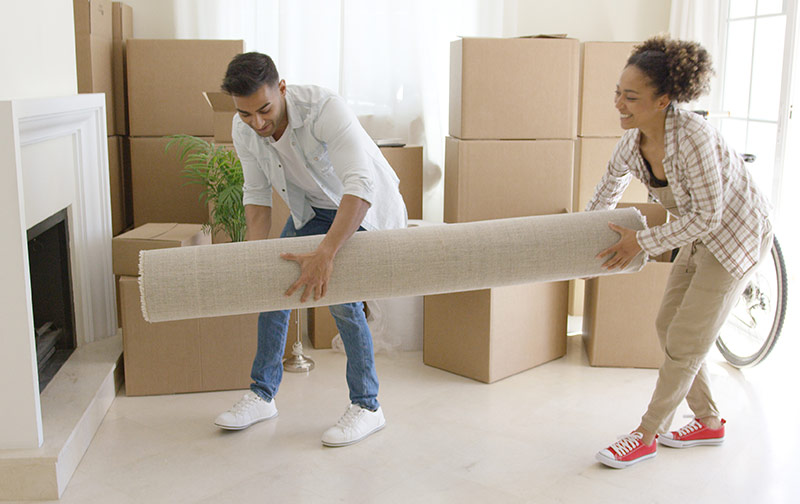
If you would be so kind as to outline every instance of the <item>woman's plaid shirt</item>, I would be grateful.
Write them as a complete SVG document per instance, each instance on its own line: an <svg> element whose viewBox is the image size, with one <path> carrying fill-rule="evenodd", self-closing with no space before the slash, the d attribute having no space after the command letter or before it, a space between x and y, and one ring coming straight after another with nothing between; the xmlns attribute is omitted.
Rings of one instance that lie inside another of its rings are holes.
<svg viewBox="0 0 800 504"><path fill-rule="evenodd" d="M763 235L771 230L769 219L769 206L749 174L740 155L729 148L720 134L699 115L670 106L667 112L665 126L665 155L663 162L666 177L681 216L665 224L636 232L636 237L643 250L652 256L700 239L729 273L739 279L758 261ZM605 174L597 186L593 197L586 207L586 211L614 208L633 176L642 181L650 189L650 175L639 149L639 129L631 129L626 132L615 148ZM651 190L651 197L657 200Z"/></svg>

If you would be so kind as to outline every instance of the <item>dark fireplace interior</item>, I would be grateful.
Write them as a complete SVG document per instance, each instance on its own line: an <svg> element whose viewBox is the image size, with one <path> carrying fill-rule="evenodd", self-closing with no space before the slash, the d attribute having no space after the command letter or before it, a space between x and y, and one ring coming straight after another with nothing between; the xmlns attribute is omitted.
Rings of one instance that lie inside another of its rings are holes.
<svg viewBox="0 0 800 504"><path fill-rule="evenodd" d="M74 318L69 255L69 232L66 208L29 229L27 233L31 284L31 289L39 378L40 393L43 390L76 347L74 325Z"/></svg>

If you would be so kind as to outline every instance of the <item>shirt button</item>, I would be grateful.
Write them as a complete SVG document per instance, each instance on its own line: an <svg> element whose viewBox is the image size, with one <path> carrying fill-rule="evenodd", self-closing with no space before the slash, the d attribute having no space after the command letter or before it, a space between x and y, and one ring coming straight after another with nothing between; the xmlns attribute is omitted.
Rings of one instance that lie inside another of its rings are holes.
<svg viewBox="0 0 800 504"><path fill-rule="evenodd" d="M286 192L286 190L284 189L280 189L283 191L281 192Z"/></svg>

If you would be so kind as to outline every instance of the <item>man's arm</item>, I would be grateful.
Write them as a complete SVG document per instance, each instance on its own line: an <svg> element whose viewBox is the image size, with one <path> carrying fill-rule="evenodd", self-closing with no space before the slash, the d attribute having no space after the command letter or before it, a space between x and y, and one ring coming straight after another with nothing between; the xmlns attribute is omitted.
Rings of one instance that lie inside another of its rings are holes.
<svg viewBox="0 0 800 504"><path fill-rule="evenodd" d="M256 240L267 239L271 228L271 207L249 204L245 208L246 229L245 238L246 241L252 241Z"/></svg>
<svg viewBox="0 0 800 504"><path fill-rule="evenodd" d="M333 270L333 260L342 246L359 228L370 206L368 202L358 197L346 193L342 199L335 218L329 230L314 252L306 254L294 254L284 253L280 256L286 260L297 261L302 271L300 277L286 292L286 296L290 296L297 290L305 286L300 302L305 302L313 292L314 300L318 300L327 293L327 285Z"/></svg>

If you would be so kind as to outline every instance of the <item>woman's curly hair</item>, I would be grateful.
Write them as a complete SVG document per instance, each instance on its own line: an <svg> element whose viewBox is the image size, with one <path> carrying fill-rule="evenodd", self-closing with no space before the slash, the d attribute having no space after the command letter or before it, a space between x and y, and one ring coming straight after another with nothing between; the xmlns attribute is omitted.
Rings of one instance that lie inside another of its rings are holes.
<svg viewBox="0 0 800 504"><path fill-rule="evenodd" d="M670 39L668 35L657 35L636 46L627 61L627 65L634 65L644 73L655 88L657 97L666 93L671 100L677 102L691 102L710 90L709 80L713 73L710 54L697 42Z"/></svg>

